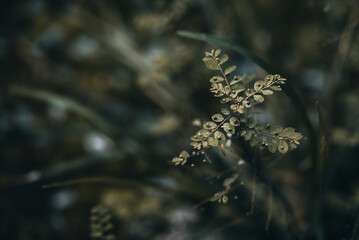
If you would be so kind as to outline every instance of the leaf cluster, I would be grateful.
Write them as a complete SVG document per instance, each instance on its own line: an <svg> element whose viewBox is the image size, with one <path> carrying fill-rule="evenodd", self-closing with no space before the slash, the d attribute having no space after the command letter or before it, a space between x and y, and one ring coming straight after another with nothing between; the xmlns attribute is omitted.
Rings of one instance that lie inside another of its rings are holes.
<svg viewBox="0 0 359 240"><path fill-rule="evenodd" d="M255 105L263 103L266 96L274 94L274 92L282 90L281 85L285 84L286 79L277 74L273 75L269 74L264 79L255 81L248 88L248 81L252 80L245 75L241 76L235 75L231 77L232 73L236 70L236 66L231 65L227 67L222 66L227 62L229 58L227 54L221 54L221 49L213 50L210 52L205 52L205 56L202 60L208 69L219 72L208 80L211 85L210 92L214 93L214 97L220 98L220 103L225 104L220 113L213 114L210 121L204 122L201 129L191 137L191 145L193 149L192 155L198 155L205 152L206 149L214 147L220 147L224 153L224 144L226 139L238 134L253 147L258 145L262 148L266 148L272 153L278 152L283 154L294 149L299 145L299 141L304 136L291 127L272 126L269 124L247 124L245 113ZM187 161L190 155L187 151L182 151L180 155L172 159L172 162L177 165L179 164L184 165Z"/></svg>
<svg viewBox="0 0 359 240"><path fill-rule="evenodd" d="M90 226L91 234L91 238L95 240L99 239L108 240L115 240L115 236L110 232L113 230L112 217L107 207L103 205L99 205L94 207L91 209L91 215L90 220L91 224Z"/></svg>

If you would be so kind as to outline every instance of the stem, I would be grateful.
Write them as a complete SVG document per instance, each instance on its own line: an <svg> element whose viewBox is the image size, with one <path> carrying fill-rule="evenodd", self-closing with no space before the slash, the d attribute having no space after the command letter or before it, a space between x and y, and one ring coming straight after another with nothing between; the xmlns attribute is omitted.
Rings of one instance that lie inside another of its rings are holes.
<svg viewBox="0 0 359 240"><path fill-rule="evenodd" d="M256 159L252 158L251 154L243 141L241 141L244 150L244 154L246 155L244 159L251 167L256 175L258 180L259 180L264 184L270 189L272 190L272 194L281 202L284 209L288 216L290 225L291 226L292 234L294 239L300 239L299 232L296 220L295 213L295 212L290 202L280 189L269 180L267 178L263 173L262 171L259 171L258 166L254 163Z"/></svg>
<svg viewBox="0 0 359 240"><path fill-rule="evenodd" d="M214 128L210 134L201 141L199 143L200 145L209 138L212 134L218 130L218 128L222 126L232 115L231 113L230 115L229 115L220 123Z"/></svg>
<svg viewBox="0 0 359 240"><path fill-rule="evenodd" d="M269 133L263 132L258 130L252 129L248 127L241 127L241 129L249 130L257 133L257 135L263 135L268 136L272 138L276 138L280 140L284 139L285 140L292 141L294 140L288 137L277 136L277 135Z"/></svg>
<svg viewBox="0 0 359 240"><path fill-rule="evenodd" d="M225 74L221 66L216 59L216 57L212 54L210 55L217 64L217 65L219 69L219 70L223 76L225 81L227 85L230 89L232 91L231 87Z"/></svg>
<svg viewBox="0 0 359 240"><path fill-rule="evenodd" d="M269 189L268 204L268 213L266 223L266 228L265 226L266 231L268 231L269 225L271 220L273 207L273 202L272 189Z"/></svg>

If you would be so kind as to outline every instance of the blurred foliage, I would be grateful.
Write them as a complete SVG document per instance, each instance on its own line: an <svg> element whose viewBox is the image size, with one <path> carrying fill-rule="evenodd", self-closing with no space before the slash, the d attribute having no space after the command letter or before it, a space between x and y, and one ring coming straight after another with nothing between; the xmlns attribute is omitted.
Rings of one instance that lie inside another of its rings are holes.
<svg viewBox="0 0 359 240"><path fill-rule="evenodd" d="M357 0L305 0L301 1L261 0L170 0L72 1L18 0L3 2L0 12L0 239L146 239L358 239L359 207L359 127L359 85L357 79L359 75L359 8ZM200 120L205 120L222 106L209 90L208 80L212 77L201 61L204 52L223 47L218 42L198 41L181 37L189 32L205 34L231 43L236 49L225 49L236 68L233 73L263 79L268 74L279 74L287 79L284 91L269 97L255 109L253 117L260 123L293 127L305 136L298 148L284 155L277 152L270 158L245 141L233 140L231 146L246 149L238 153L225 147L226 157L216 148L207 153L209 161L193 162L176 168L170 159L191 143L188 138L195 133ZM267 63L275 72L263 68L262 62Z"/></svg>

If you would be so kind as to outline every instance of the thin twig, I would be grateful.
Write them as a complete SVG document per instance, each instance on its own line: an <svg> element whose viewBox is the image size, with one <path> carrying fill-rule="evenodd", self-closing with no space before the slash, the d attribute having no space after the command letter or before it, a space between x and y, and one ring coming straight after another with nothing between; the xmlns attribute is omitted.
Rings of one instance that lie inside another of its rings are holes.
<svg viewBox="0 0 359 240"><path fill-rule="evenodd" d="M357 215L353 230L353 232L351 236L350 240L356 240L358 239L358 235L359 221L359 213L358 211Z"/></svg>
<svg viewBox="0 0 359 240"><path fill-rule="evenodd" d="M254 174L252 181L252 191L251 202L251 206L250 215L253 215L254 211L255 200L256 190L256 175Z"/></svg>
<svg viewBox="0 0 359 240"><path fill-rule="evenodd" d="M266 223L266 228L265 226L266 231L268 231L269 225L271 220L273 207L273 199L272 190L270 189L269 188L268 204L268 213Z"/></svg>
<svg viewBox="0 0 359 240"><path fill-rule="evenodd" d="M217 64L218 67L221 73L222 74L227 85L230 89L231 90L232 90L227 78L221 66L216 59L216 57L212 54L210 55Z"/></svg>

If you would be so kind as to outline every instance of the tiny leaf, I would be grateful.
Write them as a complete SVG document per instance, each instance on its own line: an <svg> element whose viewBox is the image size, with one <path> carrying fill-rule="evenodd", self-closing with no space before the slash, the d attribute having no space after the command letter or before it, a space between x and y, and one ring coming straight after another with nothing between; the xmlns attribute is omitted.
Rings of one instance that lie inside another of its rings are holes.
<svg viewBox="0 0 359 240"><path fill-rule="evenodd" d="M212 120L216 122L220 122L224 120L224 118L221 114L217 113L217 114L212 115Z"/></svg>
<svg viewBox="0 0 359 240"><path fill-rule="evenodd" d="M206 67L211 70L219 70L219 68L218 64L213 58L209 57L205 57L202 59Z"/></svg>
<svg viewBox="0 0 359 240"><path fill-rule="evenodd" d="M249 141L252 135L252 131L247 131L244 136L244 140L247 141Z"/></svg>
<svg viewBox="0 0 359 240"><path fill-rule="evenodd" d="M304 137L303 136L301 133L295 132L291 134L290 137L291 138L295 140L299 140Z"/></svg>
<svg viewBox="0 0 359 240"><path fill-rule="evenodd" d="M279 136L284 137L290 137L295 131L295 129L291 127L288 127L286 128L279 133Z"/></svg>
<svg viewBox="0 0 359 240"><path fill-rule="evenodd" d="M229 59L227 54L223 54L217 58L219 59L218 62L220 65L224 63Z"/></svg>
<svg viewBox="0 0 359 240"><path fill-rule="evenodd" d="M286 141L282 140L280 140L278 146L278 151L283 154L287 152L288 150L288 145Z"/></svg>
<svg viewBox="0 0 359 240"><path fill-rule="evenodd" d="M219 145L218 140L214 139L213 137L209 137L208 140L208 142L209 146L216 147Z"/></svg>
<svg viewBox="0 0 359 240"><path fill-rule="evenodd" d="M278 146L279 142L275 139L273 139L269 142L268 146L268 150L272 153L275 153L278 148Z"/></svg>
<svg viewBox="0 0 359 240"><path fill-rule="evenodd" d="M271 89L275 91L281 91L281 88L278 84L278 86L270 86Z"/></svg>
<svg viewBox="0 0 359 240"><path fill-rule="evenodd" d="M264 101L264 97L261 95L254 95L253 97L256 102L262 103Z"/></svg>
<svg viewBox="0 0 359 240"><path fill-rule="evenodd" d="M172 160L172 161L175 165L179 165L183 160L182 158L178 157L174 157Z"/></svg>
<svg viewBox="0 0 359 240"><path fill-rule="evenodd" d="M221 53L221 49L217 49L214 54L215 58L216 57Z"/></svg>
<svg viewBox="0 0 359 240"><path fill-rule="evenodd" d="M224 123L222 127L226 133L233 134L235 133L235 127L231 124L227 122L228 123Z"/></svg>
<svg viewBox="0 0 359 240"><path fill-rule="evenodd" d="M225 142L226 137L225 137L224 133L220 132L221 131L216 131L214 134L214 139L217 139L220 144Z"/></svg>
<svg viewBox="0 0 359 240"><path fill-rule="evenodd" d="M269 130L269 133L272 134L276 134L280 133L283 129L283 127L276 125L272 126L271 126Z"/></svg>
<svg viewBox="0 0 359 240"><path fill-rule="evenodd" d="M273 81L275 79L273 75L270 74L268 75L264 78L264 84L266 85L270 85Z"/></svg>
<svg viewBox="0 0 359 240"><path fill-rule="evenodd" d="M230 113L230 111L226 108L222 108L221 111L224 115L229 115Z"/></svg>
<svg viewBox="0 0 359 240"><path fill-rule="evenodd" d="M264 85L263 81L256 81L254 85L254 87L255 91L259 91L263 86Z"/></svg>
<svg viewBox="0 0 359 240"><path fill-rule="evenodd" d="M207 130L211 130L217 127L217 124L211 121L208 121L203 124L203 128Z"/></svg>
<svg viewBox="0 0 359 240"><path fill-rule="evenodd" d="M273 91L271 90L262 90L261 93L262 91L263 95L272 95L273 93Z"/></svg>
<svg viewBox="0 0 359 240"><path fill-rule="evenodd" d="M242 100L242 105L247 108L250 108L251 106L250 102L246 100L244 100L243 102Z"/></svg>
<svg viewBox="0 0 359 240"><path fill-rule="evenodd" d="M290 148L292 149L296 149L297 147L297 146L294 142L290 142L289 145Z"/></svg>
<svg viewBox="0 0 359 240"><path fill-rule="evenodd" d="M213 76L209 81L212 83L218 83L224 81L224 78L220 76Z"/></svg>
<svg viewBox="0 0 359 240"><path fill-rule="evenodd" d="M234 126L240 126L240 122L238 118L234 117L231 117L229 120L230 123Z"/></svg>
<svg viewBox="0 0 359 240"><path fill-rule="evenodd" d="M236 68L236 66L232 65L234 66L231 66L225 69L224 73L226 74L224 75L227 75L234 71Z"/></svg>
<svg viewBox="0 0 359 240"><path fill-rule="evenodd" d="M256 146L259 142L259 138L255 135L252 135L252 136L249 143L251 147L252 147Z"/></svg>
<svg viewBox="0 0 359 240"><path fill-rule="evenodd" d="M179 155L179 157L186 159L187 158L190 156L188 152L184 150L185 151L182 151Z"/></svg>

